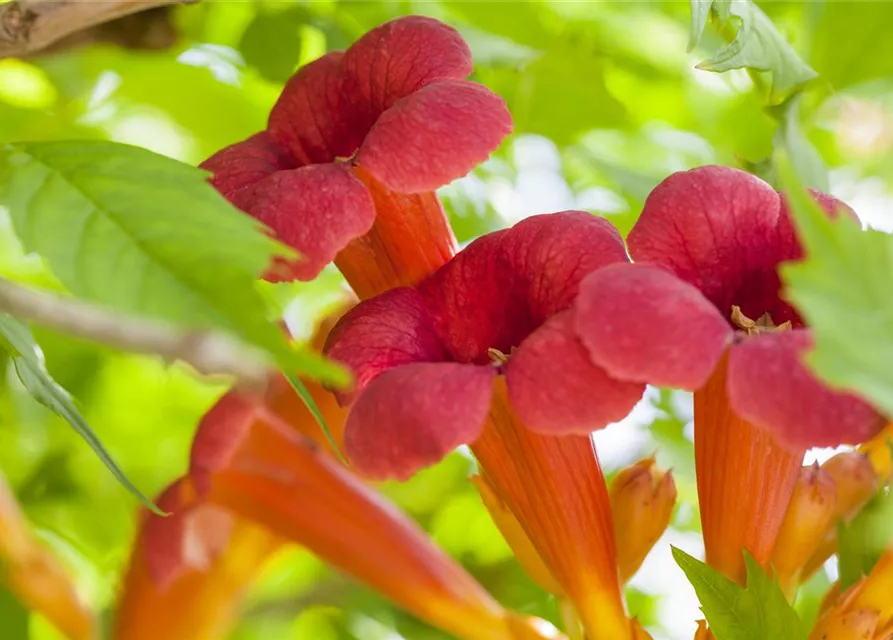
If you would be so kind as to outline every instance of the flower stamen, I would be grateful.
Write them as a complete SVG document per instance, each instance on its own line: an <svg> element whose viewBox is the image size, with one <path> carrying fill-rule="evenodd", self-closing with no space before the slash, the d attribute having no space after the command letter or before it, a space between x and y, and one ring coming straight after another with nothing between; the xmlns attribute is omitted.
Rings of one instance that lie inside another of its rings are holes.
<svg viewBox="0 0 893 640"><path fill-rule="evenodd" d="M767 311L755 321L744 314L739 306L733 304L731 314L731 321L734 326L750 335L757 335L762 332L773 331L783 331L792 329L792 323L788 321L776 326L770 315Z"/></svg>
<svg viewBox="0 0 893 640"><path fill-rule="evenodd" d="M509 355L507 355L498 349L492 347L487 349L487 353L492 363L497 367L506 365L509 360Z"/></svg>

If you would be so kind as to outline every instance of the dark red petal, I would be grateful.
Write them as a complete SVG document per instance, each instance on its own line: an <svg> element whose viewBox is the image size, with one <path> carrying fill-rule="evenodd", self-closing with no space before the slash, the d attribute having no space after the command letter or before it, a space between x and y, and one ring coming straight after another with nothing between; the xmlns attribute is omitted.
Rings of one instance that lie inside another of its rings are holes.
<svg viewBox="0 0 893 640"><path fill-rule="evenodd" d="M746 315L755 318L772 309L778 298L778 280L774 268L784 256L779 247L776 226L779 220L780 198L770 186L751 174L727 167L707 166L671 175L655 188L646 201L642 214L628 237L629 250L634 260L652 262L669 269L684 280L696 286L725 315L734 303L740 306Z"/></svg>
<svg viewBox="0 0 893 640"><path fill-rule="evenodd" d="M772 431L782 441L793 447L830 446L860 443L869 439L883 428L885 421L870 405L853 395L831 390L810 372L801 359L812 346L813 338L806 329L762 334L731 347L728 377L728 392L733 409L743 418L762 428Z"/></svg>
<svg viewBox="0 0 893 640"><path fill-rule="evenodd" d="M382 374L369 385L353 405L345 427L345 446L348 457L361 474L371 477L405 479L420 469L437 462L457 446L475 440L481 430L489 408L496 371L494 367L446 363L424 363L400 366Z"/></svg>
<svg viewBox="0 0 893 640"><path fill-rule="evenodd" d="M381 373L397 366L419 362L437 362L445 359L445 351L434 331L433 320L422 296L413 289L399 288L360 303L341 318L332 330L327 341L325 351L328 356L350 367L354 374L355 386L351 394L338 397L343 402L349 402Z"/></svg>
<svg viewBox="0 0 893 640"><path fill-rule="evenodd" d="M344 166L335 163L306 166L295 170L277 172L252 187L250 197L246 199L244 208L250 214L273 229L277 238L297 250L301 256L285 266L285 273L275 272L265 277L270 280L312 280L352 239L368 232L375 220L374 204L366 187Z"/></svg>
<svg viewBox="0 0 893 640"><path fill-rule="evenodd" d="M260 407L261 400L235 391L230 391L220 398L214 406L202 417L193 440L190 455L190 475L198 494L202 495L210 491L210 474L226 466L238 448L246 438Z"/></svg>
<svg viewBox="0 0 893 640"><path fill-rule="evenodd" d="M181 479L169 486L155 501L156 505L169 515L163 516L147 513L142 535L142 545L149 573L154 582L162 588L168 587L187 567L185 551L188 510L190 506L184 499L184 493L188 491L187 481Z"/></svg>
<svg viewBox="0 0 893 640"><path fill-rule="evenodd" d="M589 275L580 286L580 293L574 305L575 329L595 362L614 378L693 390L704 384L717 364L733 334L731 326L696 288L661 268L642 264L620 264L606 267Z"/></svg>
<svg viewBox="0 0 893 640"><path fill-rule="evenodd" d="M577 296L580 283L587 275L600 268L613 263L628 263L628 258L622 237L615 227L605 219L582 211L566 211L558 213L532 216L516 224L505 238L504 246L515 271L523 281L524 293L534 320L538 323L568 307Z"/></svg>
<svg viewBox="0 0 893 640"><path fill-rule="evenodd" d="M436 20L420 16L409 16L390 21L368 32L347 50L342 63L345 75L350 83L354 99L362 103L374 118L397 101L435 79L444 78L463 79L472 73L471 53L464 41L456 30Z"/></svg>
<svg viewBox="0 0 893 640"><path fill-rule="evenodd" d="M289 150L300 165L331 162L338 157L351 157L358 147L372 122L370 118L358 112L342 74L341 61L344 54L340 52L332 52L303 67L288 81L270 115L268 125L269 134L281 145Z"/></svg>
<svg viewBox="0 0 893 640"><path fill-rule="evenodd" d="M502 98L481 85L463 80L444 79L433 82L397 102L381 115L365 139L357 158L358 164L389 189L403 193L432 191L468 173L495 150L512 129L511 117Z"/></svg>
<svg viewBox="0 0 893 640"><path fill-rule="evenodd" d="M554 435L563 434L586 434L624 418L640 399L645 389L645 384L618 381L593 364L587 351L574 333L572 325L572 312L568 310L550 318L545 324L529 336L512 355L506 367L506 381L510 403L524 424L535 431Z"/></svg>
<svg viewBox="0 0 893 640"><path fill-rule="evenodd" d="M264 131L245 140L226 147L203 162L200 167L212 173L211 184L225 197L238 207L241 207L242 194L246 193L247 189L262 179L280 170L293 168L294 164L285 151Z"/></svg>

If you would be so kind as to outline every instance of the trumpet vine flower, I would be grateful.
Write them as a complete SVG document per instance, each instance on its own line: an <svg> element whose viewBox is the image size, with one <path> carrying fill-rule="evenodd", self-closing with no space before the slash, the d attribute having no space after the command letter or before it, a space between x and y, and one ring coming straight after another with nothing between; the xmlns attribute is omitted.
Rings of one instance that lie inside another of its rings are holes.
<svg viewBox="0 0 893 640"><path fill-rule="evenodd" d="M830 389L808 370L801 357L812 346L812 335L795 308L783 299L778 264L803 257L785 199L767 184L745 172L713 165L671 175L652 191L627 241L634 264L612 265L593 273L581 283L573 325L595 363L617 380L694 390L695 451L700 504L708 563L740 582L744 579L743 547L767 567L790 499L799 476L803 452L808 447L867 441L885 424L881 416L867 403L852 394ZM847 207L830 196L814 192L815 200L831 214Z"/></svg>
<svg viewBox="0 0 893 640"><path fill-rule="evenodd" d="M199 568L223 561L221 552L234 543L235 526L247 521L264 527L269 545L283 540L302 544L329 562L383 593L410 611L460 638L506 640L557 637L553 629L541 621L522 618L504 610L465 571L435 546L425 534L335 460L288 425L259 398L230 391L204 416L193 445L189 475L174 485L159 504L173 514L166 518L150 515L143 531L141 561L159 593L178 586ZM257 569L243 563L242 570ZM121 633L121 639L138 638Z"/></svg>
<svg viewBox="0 0 893 640"><path fill-rule="evenodd" d="M481 85L464 79L472 72L471 52L456 30L433 19L411 15L388 22L368 32L344 52L332 52L298 70L285 87L271 113L265 130L212 156L201 165L212 173L211 183L235 205L269 226L278 238L298 251L299 258L271 269L267 277L274 280L311 279L332 259L361 298L400 284L413 284L445 262L455 251L455 239L434 190L467 173L490 154L511 130L511 119L501 98Z"/></svg>
<svg viewBox="0 0 893 640"><path fill-rule="evenodd" d="M644 393L644 384L620 382L595 365L572 327L572 309L581 279L606 265L628 261L622 240L611 224L582 211L530 217L512 228L481 237L416 287L399 288L360 303L335 326L327 344L327 355L352 367L358 385L340 397L351 405L344 433L346 455L361 473L374 477L405 477L437 461L461 443L471 443L486 480L515 517L567 597L574 602L590 638L629 638L632 634L620 593L610 500L588 433L624 417ZM561 380L543 392L542 387L549 378Z"/></svg>

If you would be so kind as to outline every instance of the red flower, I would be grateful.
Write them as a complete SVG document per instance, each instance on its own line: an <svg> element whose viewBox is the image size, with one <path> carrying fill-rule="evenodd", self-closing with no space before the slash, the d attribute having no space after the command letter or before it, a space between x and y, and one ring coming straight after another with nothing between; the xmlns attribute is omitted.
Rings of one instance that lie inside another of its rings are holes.
<svg viewBox="0 0 893 640"><path fill-rule="evenodd" d="M640 218L628 238L630 254L639 264L612 266L589 276L581 285L574 326L596 363L617 379L694 390L705 384L728 349L727 391L734 414L772 433L793 449L866 441L885 424L873 408L853 395L828 389L801 361L814 339L798 313L782 296L778 264L804 256L784 198L771 187L750 174L730 168L709 166L671 175L651 192ZM848 208L833 197L815 192L814 199L831 214Z"/></svg>
<svg viewBox="0 0 893 640"><path fill-rule="evenodd" d="M347 455L362 473L375 477L404 477L436 461L459 444L476 441L489 412L496 375L504 374L511 407L526 427L547 434L587 433L625 416L642 395L644 384L617 381L595 364L574 331L571 310L581 279L606 265L628 261L622 239L610 223L581 211L531 217L510 229L481 237L415 288L400 288L359 304L335 326L327 344L328 355L352 367L358 385L349 399L356 399L347 420L344 436Z"/></svg>
<svg viewBox="0 0 893 640"><path fill-rule="evenodd" d="M270 274L270 279L311 279L354 239L372 230L377 215L397 219L380 221L382 242L369 241L354 250L357 254L381 252L399 254L401 241L423 255L429 273L452 255L453 237L433 190L465 174L487 157L511 130L511 120L502 99L479 84L464 80L472 71L470 51L456 30L430 18L411 16L386 23L367 33L345 52L331 52L299 70L288 83L271 113L266 130L211 157L202 166L215 174L211 182L229 201L271 227L279 238L296 249L302 256L288 266L288 274ZM413 270L391 254L398 275L408 268L417 278L425 274L425 264ZM346 275L363 279L368 257L362 266L349 263ZM353 255L348 262L360 260L362 255Z"/></svg>

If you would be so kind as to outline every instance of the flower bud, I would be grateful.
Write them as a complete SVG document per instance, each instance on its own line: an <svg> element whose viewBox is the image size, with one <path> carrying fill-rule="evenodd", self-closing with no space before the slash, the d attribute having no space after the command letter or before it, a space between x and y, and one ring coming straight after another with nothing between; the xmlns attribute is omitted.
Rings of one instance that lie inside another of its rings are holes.
<svg viewBox="0 0 893 640"><path fill-rule="evenodd" d="M821 618L809 636L809 640L864 640L874 638L879 616L877 612L869 610L861 610L845 612L834 609Z"/></svg>
<svg viewBox="0 0 893 640"><path fill-rule="evenodd" d="M714 640L714 637L712 633L708 628L705 620L698 620L698 627L695 633L693 640Z"/></svg>
<svg viewBox="0 0 893 640"><path fill-rule="evenodd" d="M875 473L882 485L888 484L893 477L893 422L890 422L882 431L873 438L859 447L859 451L867 455L871 463Z"/></svg>
<svg viewBox="0 0 893 640"><path fill-rule="evenodd" d="M802 469L785 515L773 553L771 562L777 573L781 587L789 597L793 596L799 583L800 572L813 554L833 524L836 508L836 487L830 474L816 464Z"/></svg>
<svg viewBox="0 0 893 640"><path fill-rule="evenodd" d="M631 622L632 634L632 640L653 640L653 637L648 633L637 619L633 619Z"/></svg>
<svg viewBox="0 0 893 640"><path fill-rule="evenodd" d="M483 502L500 532L521 566L534 581L545 590L557 596L561 596L563 592L559 584L545 564L524 530L514 515L483 476L477 475L470 478L478 490Z"/></svg>
<svg viewBox="0 0 893 640"><path fill-rule="evenodd" d="M836 487L836 515L847 521L851 521L877 491L879 483L868 455L855 451L849 451L837 454L825 462L822 467L832 478Z"/></svg>
<svg viewBox="0 0 893 640"><path fill-rule="evenodd" d="M656 467L654 458L650 456L620 471L612 482L610 492L618 554L618 564L622 581L626 582L639 568L649 552L668 526L677 497L677 491L671 472L664 472Z"/></svg>

